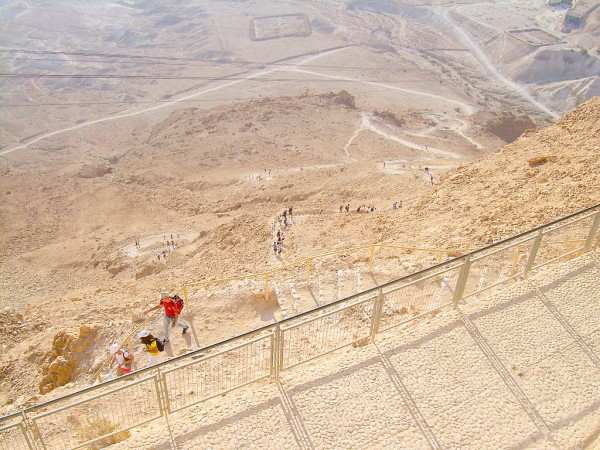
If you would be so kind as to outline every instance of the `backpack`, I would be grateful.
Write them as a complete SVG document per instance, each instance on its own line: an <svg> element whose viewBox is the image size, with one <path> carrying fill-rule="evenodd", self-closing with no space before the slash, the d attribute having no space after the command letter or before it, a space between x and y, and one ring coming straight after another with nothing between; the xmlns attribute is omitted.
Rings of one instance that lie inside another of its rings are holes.
<svg viewBox="0 0 600 450"><path fill-rule="evenodd" d="M131 365L134 359L133 355L132 355L124 350L123 349L124 364L127 365Z"/></svg>
<svg viewBox="0 0 600 450"><path fill-rule="evenodd" d="M157 348L160 352L163 352L165 347L164 348L164 343L163 341L159 339L155 339L156 344Z"/></svg>
<svg viewBox="0 0 600 450"><path fill-rule="evenodd" d="M176 295L175 295L170 298L173 300L173 310L175 314L180 315L184 307L184 301L180 296Z"/></svg>

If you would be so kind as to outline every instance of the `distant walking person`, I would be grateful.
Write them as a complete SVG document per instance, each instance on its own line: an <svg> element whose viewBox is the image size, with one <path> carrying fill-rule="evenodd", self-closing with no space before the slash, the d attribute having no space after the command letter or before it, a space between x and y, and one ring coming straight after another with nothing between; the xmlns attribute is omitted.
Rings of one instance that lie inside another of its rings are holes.
<svg viewBox="0 0 600 450"><path fill-rule="evenodd" d="M158 305L144 312L144 314L147 314L158 309L163 308L164 318L163 316L164 336L163 342L169 342L169 328L177 326L183 328L182 334L186 334L189 327L187 323L178 321L178 318L184 307L182 299L176 295L172 297L169 296L168 292L161 292L161 299Z"/></svg>

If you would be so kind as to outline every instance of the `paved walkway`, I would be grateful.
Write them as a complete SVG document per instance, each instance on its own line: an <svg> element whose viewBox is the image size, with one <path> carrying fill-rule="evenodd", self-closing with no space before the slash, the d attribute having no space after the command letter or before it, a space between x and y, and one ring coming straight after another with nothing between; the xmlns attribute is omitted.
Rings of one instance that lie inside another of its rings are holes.
<svg viewBox="0 0 600 450"><path fill-rule="evenodd" d="M256 383L170 416L172 436L160 424L132 431L132 436L114 448L245 448L378 448L579 448L593 445L600 430L600 255L590 254L511 286L491 298L472 300L427 320L378 335L376 343L357 348L349 347L283 373L280 382Z"/></svg>

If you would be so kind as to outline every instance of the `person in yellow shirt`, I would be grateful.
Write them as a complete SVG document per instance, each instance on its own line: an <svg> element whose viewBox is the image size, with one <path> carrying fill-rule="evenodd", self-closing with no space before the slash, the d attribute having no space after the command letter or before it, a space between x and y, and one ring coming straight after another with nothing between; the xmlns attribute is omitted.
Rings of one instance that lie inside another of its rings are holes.
<svg viewBox="0 0 600 450"><path fill-rule="evenodd" d="M159 356L161 351L164 350L164 344L160 342L147 330L142 330L137 336L145 346L145 351L148 357L148 361L147 366L153 365L159 362Z"/></svg>

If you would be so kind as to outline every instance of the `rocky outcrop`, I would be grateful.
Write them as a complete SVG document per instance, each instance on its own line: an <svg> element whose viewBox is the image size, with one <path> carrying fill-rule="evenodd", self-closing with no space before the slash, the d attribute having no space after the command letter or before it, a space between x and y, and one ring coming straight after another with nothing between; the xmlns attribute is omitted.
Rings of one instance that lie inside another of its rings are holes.
<svg viewBox="0 0 600 450"><path fill-rule="evenodd" d="M72 380L78 375L87 371L93 359L93 352L98 331L98 326L83 325L80 329L78 337L63 331L55 335L52 346L52 348L47 357L47 363L43 365L42 370L44 375L39 384L39 390L41 394L45 394L60 386L63 386Z"/></svg>
<svg viewBox="0 0 600 450"><path fill-rule="evenodd" d="M483 126L486 130L508 143L510 143L517 139L525 130L534 129L535 125L529 116L523 114L518 115L508 112L496 112L483 112L477 114L483 118Z"/></svg>

